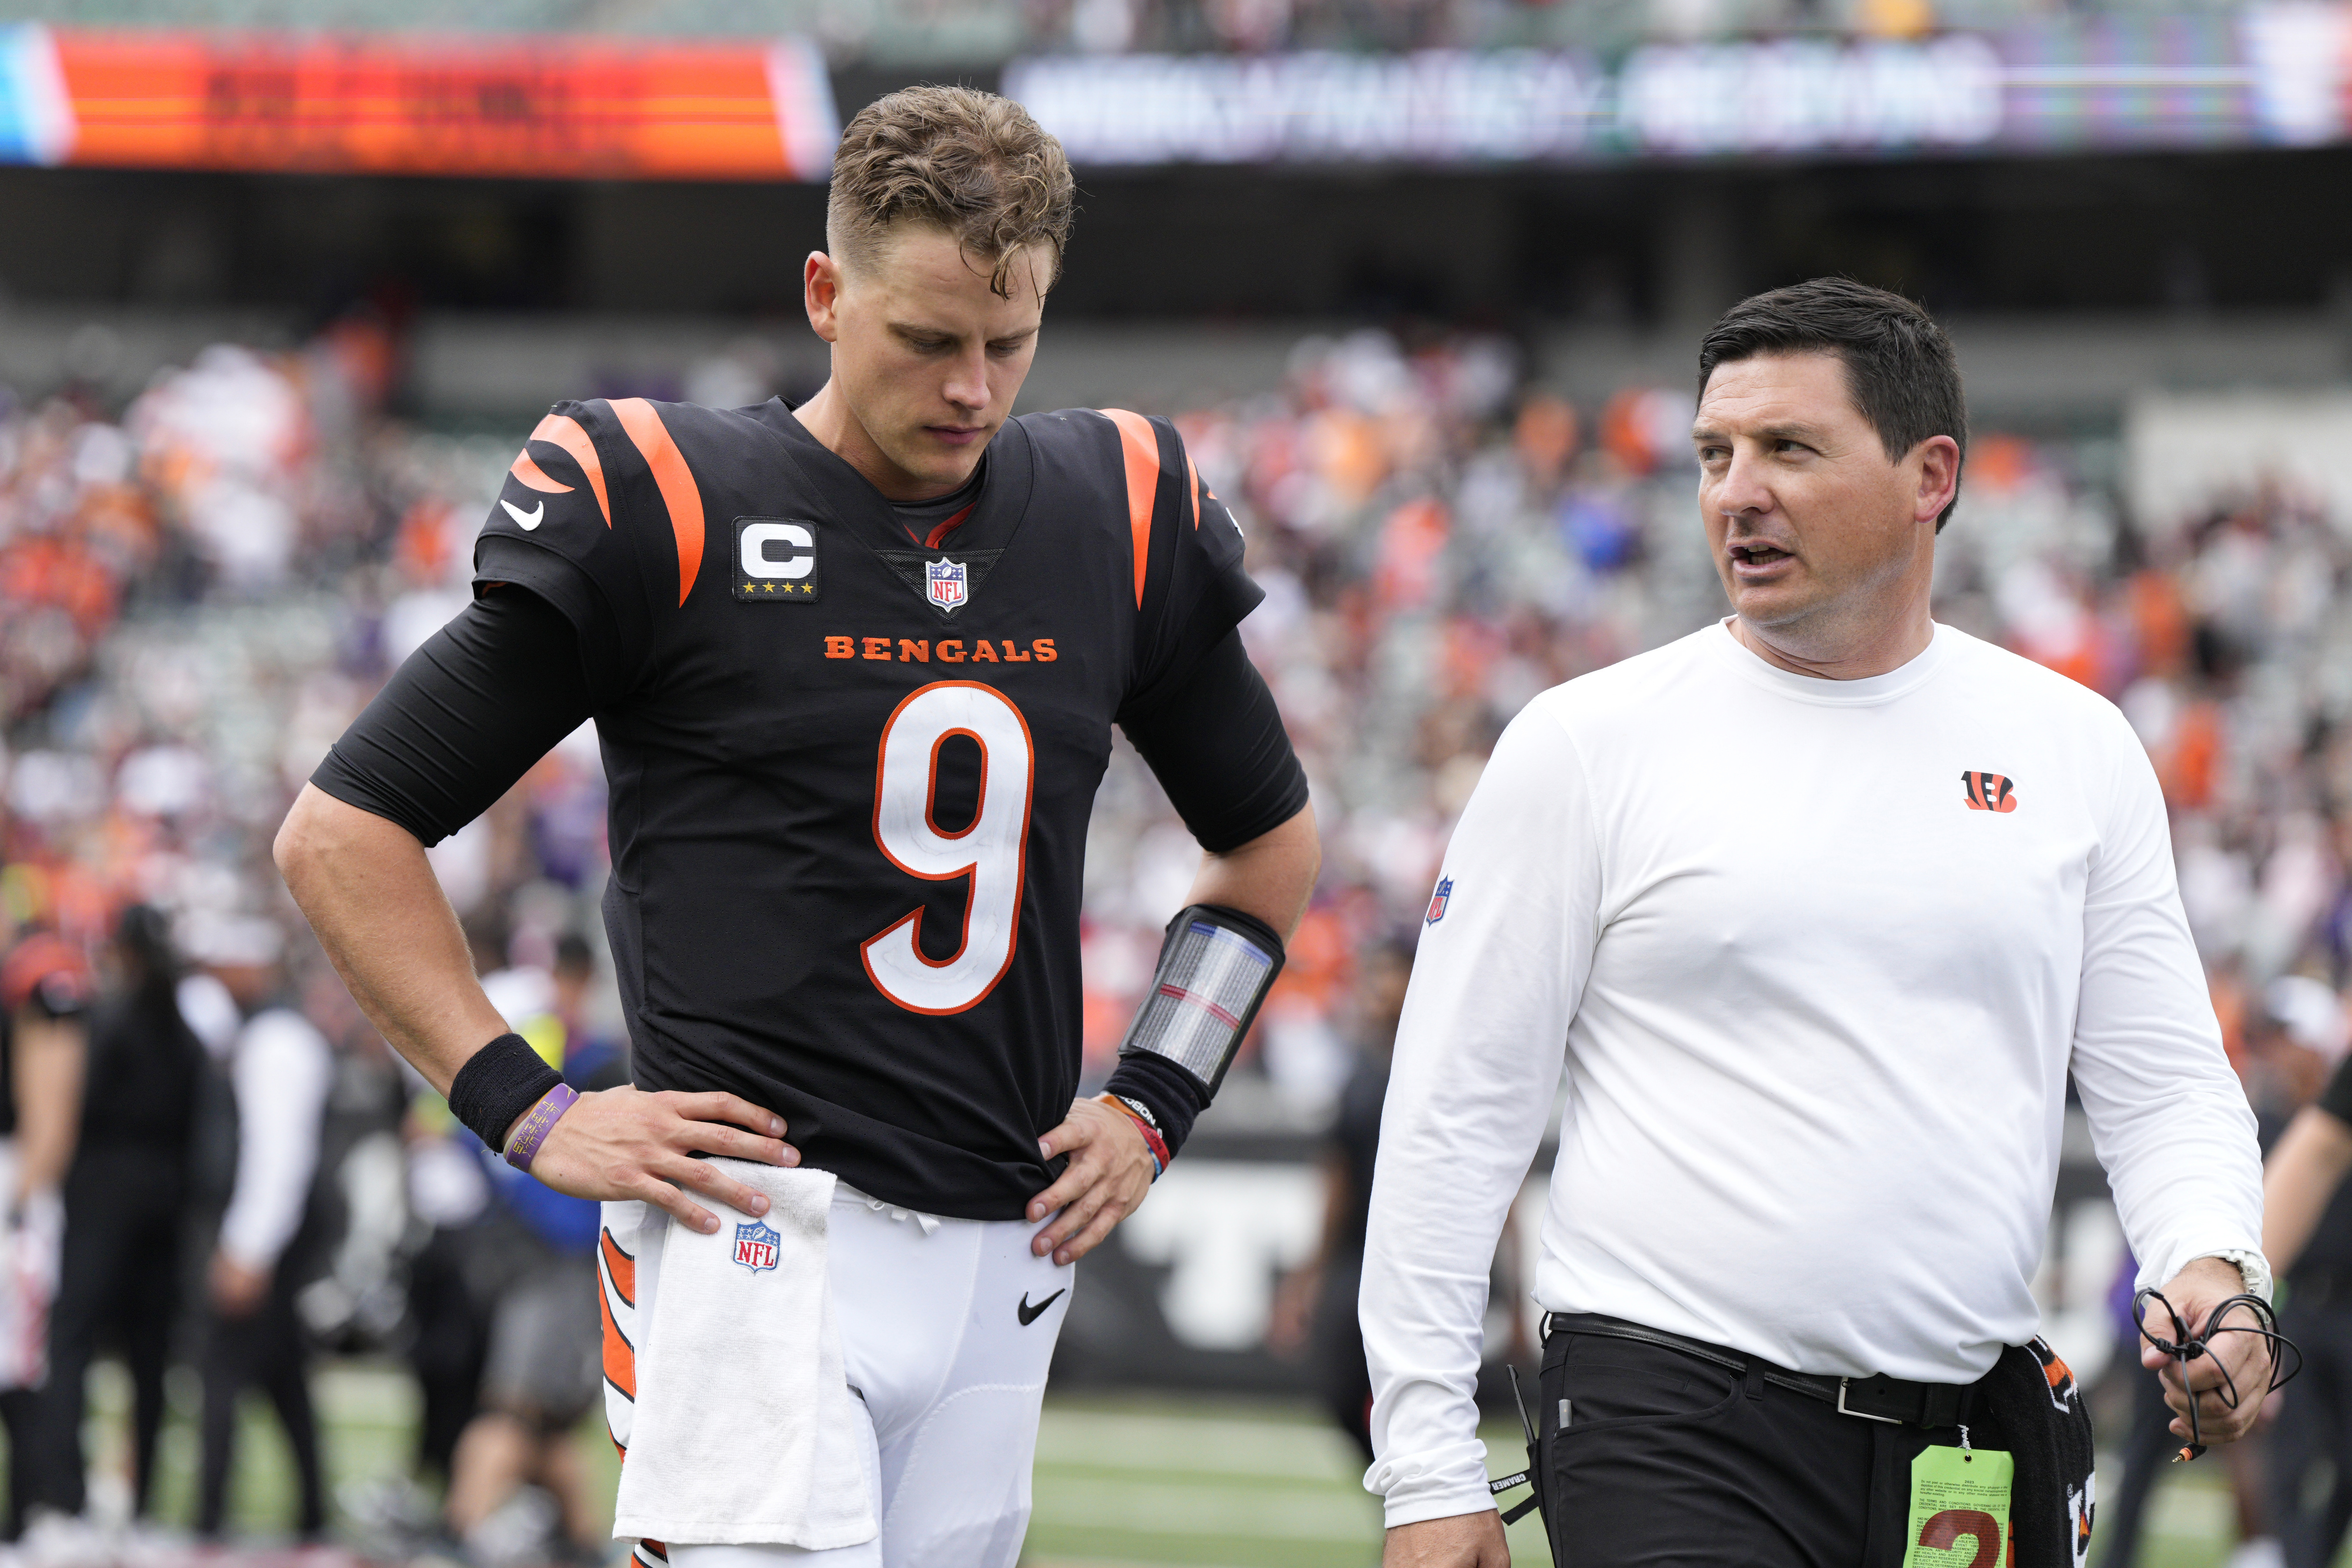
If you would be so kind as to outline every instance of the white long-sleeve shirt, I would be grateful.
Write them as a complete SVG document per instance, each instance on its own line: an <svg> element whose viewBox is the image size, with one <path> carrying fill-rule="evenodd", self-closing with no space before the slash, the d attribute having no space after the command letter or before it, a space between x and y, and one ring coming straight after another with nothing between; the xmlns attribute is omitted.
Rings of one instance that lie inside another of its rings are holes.
<svg viewBox="0 0 2352 1568"><path fill-rule="evenodd" d="M2038 1325L2031 1289L2050 1215L2071 1068L2145 1282L2161 1282L2197 1256L2260 1249L2261 1174L2251 1112L2228 1063L2176 889L2164 804L2147 758L2116 709L2084 687L1948 626L1899 670L1851 682L1795 676L1765 663L1721 625L1539 695L1504 734L1452 838L1442 872L1443 914L1425 925L1396 1045L1373 1190L1360 1305L1375 1396L1370 1489L1385 1495L1391 1526L1489 1508L1473 1401L1489 1265L1502 1219L1538 1143L1565 1059L1569 1089L1533 1294L1546 1310L1611 1314L1814 1373L1969 1383Z"/></svg>
<svg viewBox="0 0 2352 1568"><path fill-rule="evenodd" d="M273 1007L254 1016L237 1036L230 1072L238 1115L238 1160L232 1194L221 1226L219 1246L227 1256L250 1269L271 1269L301 1223L318 1159L322 1113L332 1081L332 1048L316 1028L291 1008Z"/></svg>

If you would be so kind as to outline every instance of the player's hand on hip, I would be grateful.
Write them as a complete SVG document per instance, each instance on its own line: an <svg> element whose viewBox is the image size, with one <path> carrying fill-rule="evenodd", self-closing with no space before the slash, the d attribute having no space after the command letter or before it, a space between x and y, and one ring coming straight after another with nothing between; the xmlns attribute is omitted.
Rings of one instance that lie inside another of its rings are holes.
<svg viewBox="0 0 2352 1568"><path fill-rule="evenodd" d="M714 1232L720 1221L689 1196L696 1193L756 1216L770 1207L766 1196L729 1176L709 1161L691 1158L696 1152L789 1167L800 1164L799 1152L782 1141L787 1126L782 1118L730 1093L647 1092L624 1087L583 1095L554 1125L531 1163L531 1174L556 1191L601 1201L644 1200L697 1231Z"/></svg>
<svg viewBox="0 0 2352 1568"><path fill-rule="evenodd" d="M1061 1177L1030 1201L1025 1214L1032 1222L1055 1217L1032 1242L1033 1255L1052 1254L1056 1264L1070 1264L1097 1246L1119 1222L1141 1205L1158 1168L1135 1121L1095 1100L1076 1100L1066 1119L1039 1140L1045 1158L1066 1153L1070 1160Z"/></svg>
<svg viewBox="0 0 2352 1568"><path fill-rule="evenodd" d="M1491 1509L1478 1513L1444 1517L1391 1528L1385 1533L1381 1568L1509 1568L1510 1555L1498 1513Z"/></svg>
<svg viewBox="0 0 2352 1568"><path fill-rule="evenodd" d="M2163 1354L2143 1339L2140 1349L2143 1364L2158 1372L2164 1384L2167 1404L2176 1415L2169 1430L2186 1442L2192 1433L2187 1415L2191 1397L2195 1398L2199 1436L2208 1447L2237 1440L2252 1429L2264 1405L2273 1372L2268 1343L2261 1335L2248 1332L2216 1332L2208 1342L2206 1354L2187 1362L2185 1377L2180 1359ZM2201 1333L2215 1307L2245 1290L2237 1267L2221 1258L2194 1259L2159 1289L2191 1334ZM2217 1328L2255 1328L2260 1326L2251 1308L2235 1307ZM2158 1303L2148 1301L2149 1330L2170 1340L2172 1326Z"/></svg>

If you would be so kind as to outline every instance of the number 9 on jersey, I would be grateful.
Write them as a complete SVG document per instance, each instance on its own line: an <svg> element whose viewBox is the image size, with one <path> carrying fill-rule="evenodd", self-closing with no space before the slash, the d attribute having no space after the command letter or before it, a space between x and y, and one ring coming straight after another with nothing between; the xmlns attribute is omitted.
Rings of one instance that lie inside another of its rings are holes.
<svg viewBox="0 0 2352 1568"><path fill-rule="evenodd" d="M923 1015L947 1015L964 1011L985 998L1010 967L1017 940L1034 765L1034 748L1024 719L1010 700L990 686L970 681L944 681L919 688L898 705L882 729L877 763L874 833L879 849L898 869L928 881L970 878L961 942L951 957L936 961L924 954L919 939L924 910L919 907L861 945L865 965L875 984L898 1005ZM951 834L940 829L933 814L942 745L958 734L977 743L982 758L977 810L969 825Z"/></svg>

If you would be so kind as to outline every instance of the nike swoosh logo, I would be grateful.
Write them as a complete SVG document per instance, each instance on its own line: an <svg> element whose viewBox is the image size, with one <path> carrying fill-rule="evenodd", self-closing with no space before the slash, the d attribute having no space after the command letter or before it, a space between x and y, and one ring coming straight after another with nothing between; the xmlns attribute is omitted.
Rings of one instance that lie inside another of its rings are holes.
<svg viewBox="0 0 2352 1568"><path fill-rule="evenodd" d="M1021 1325L1025 1327L1032 1323L1066 1292L1066 1287L1057 1290L1034 1306L1030 1305L1025 1290L1016 1311Z"/></svg>
<svg viewBox="0 0 2352 1568"><path fill-rule="evenodd" d="M545 506L543 500L527 513L511 502L501 500L500 503L520 528L527 531L535 530L543 521Z"/></svg>

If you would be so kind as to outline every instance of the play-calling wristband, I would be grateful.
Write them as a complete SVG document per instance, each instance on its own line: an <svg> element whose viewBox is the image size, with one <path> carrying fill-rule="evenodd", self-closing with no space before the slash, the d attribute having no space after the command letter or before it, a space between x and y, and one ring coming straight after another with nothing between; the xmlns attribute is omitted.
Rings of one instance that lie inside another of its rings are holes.
<svg viewBox="0 0 2352 1568"><path fill-rule="evenodd" d="M504 1150L504 1159L516 1169L529 1173L534 1158L556 1122L575 1104L580 1096L567 1085L559 1084L541 1097L518 1123Z"/></svg>

